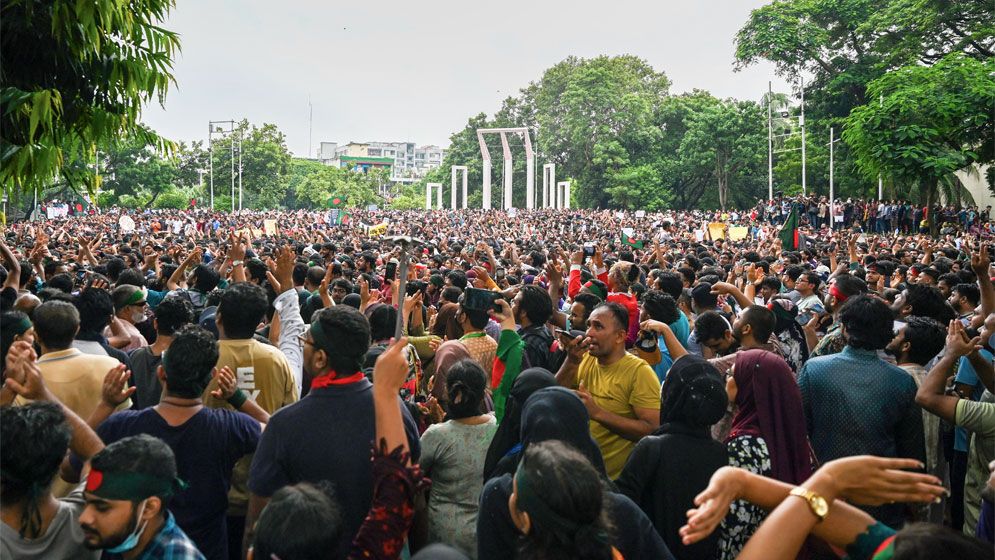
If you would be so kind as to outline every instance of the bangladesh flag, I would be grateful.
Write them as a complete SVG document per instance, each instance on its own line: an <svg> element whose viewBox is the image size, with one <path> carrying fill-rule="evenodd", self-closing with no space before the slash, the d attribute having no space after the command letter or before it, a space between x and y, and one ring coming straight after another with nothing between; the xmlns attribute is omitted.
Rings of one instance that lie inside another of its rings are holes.
<svg viewBox="0 0 995 560"><path fill-rule="evenodd" d="M643 241L633 239L634 232L633 228L623 228L621 234L621 242L626 245L630 246L637 249L643 249L644 245Z"/></svg>
<svg viewBox="0 0 995 560"><path fill-rule="evenodd" d="M328 208L340 208L344 206L345 202L345 198L335 195L333 195L328 199L326 204Z"/></svg>
<svg viewBox="0 0 995 560"><path fill-rule="evenodd" d="M782 243L782 249L789 250L798 250L800 243L798 226L799 220L797 206L792 204L792 209L778 235Z"/></svg>

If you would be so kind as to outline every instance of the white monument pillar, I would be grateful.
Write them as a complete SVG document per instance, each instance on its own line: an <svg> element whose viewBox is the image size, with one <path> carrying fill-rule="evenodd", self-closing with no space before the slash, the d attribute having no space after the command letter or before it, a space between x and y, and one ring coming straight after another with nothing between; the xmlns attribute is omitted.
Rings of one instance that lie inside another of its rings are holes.
<svg viewBox="0 0 995 560"><path fill-rule="evenodd" d="M468 170L467 166L451 166L452 209L457 209L457 196L456 192L457 182L457 176L458 172L462 172L462 209L467 209L468 205Z"/></svg>
<svg viewBox="0 0 995 560"><path fill-rule="evenodd" d="M550 196L553 192L556 184L555 177L556 170L555 169L556 165L553 163L548 163L543 165L542 189L543 189L542 198L542 208L549 208L552 204L550 200Z"/></svg>
<svg viewBox="0 0 995 560"><path fill-rule="evenodd" d="M513 166L512 154L507 139L507 134L503 132L500 135L502 145L504 165L504 191L503 189L504 199L503 208L506 210L512 208Z"/></svg>
<svg viewBox="0 0 995 560"><path fill-rule="evenodd" d="M432 209L432 191L435 190L437 199L437 209L443 209L442 184L440 183L426 183L426 209Z"/></svg>
<svg viewBox="0 0 995 560"><path fill-rule="evenodd" d="M482 199L482 208L486 210L491 209L491 159L482 132L478 130L477 135L483 161L483 167L482 172L483 176Z"/></svg>
<svg viewBox="0 0 995 560"><path fill-rule="evenodd" d="M566 209L570 208L570 181L565 181L558 183L558 191L560 191L560 208Z"/></svg>

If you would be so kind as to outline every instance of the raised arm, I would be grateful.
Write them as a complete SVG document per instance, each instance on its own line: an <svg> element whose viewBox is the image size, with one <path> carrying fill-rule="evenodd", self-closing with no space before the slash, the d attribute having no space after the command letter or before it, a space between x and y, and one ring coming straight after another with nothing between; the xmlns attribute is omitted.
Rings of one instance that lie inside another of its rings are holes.
<svg viewBox="0 0 995 560"><path fill-rule="evenodd" d="M916 403L924 409L951 423L955 420L957 403L960 397L945 394L945 390L947 379L961 356L972 354L980 347L980 336L969 341L961 323L955 319L949 322L944 355L930 371L919 387L916 394Z"/></svg>
<svg viewBox="0 0 995 560"><path fill-rule="evenodd" d="M978 328L991 313L995 312L995 288L992 283L991 279L990 266L991 265L988 250L991 246L979 243L976 252L971 255L971 267L977 276L980 290L980 295L981 313L976 315L972 325Z"/></svg>

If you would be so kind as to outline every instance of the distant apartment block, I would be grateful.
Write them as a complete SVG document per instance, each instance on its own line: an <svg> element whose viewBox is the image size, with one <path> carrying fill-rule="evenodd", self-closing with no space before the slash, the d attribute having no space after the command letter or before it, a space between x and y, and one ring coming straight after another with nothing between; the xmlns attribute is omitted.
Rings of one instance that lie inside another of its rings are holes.
<svg viewBox="0 0 995 560"><path fill-rule="evenodd" d="M372 168L390 168L392 180L403 182L413 182L423 177L430 170L440 166L447 151L435 145L419 146L411 142L351 142L341 146L334 142L321 142L318 152L318 159L327 165L353 169L365 172Z"/></svg>

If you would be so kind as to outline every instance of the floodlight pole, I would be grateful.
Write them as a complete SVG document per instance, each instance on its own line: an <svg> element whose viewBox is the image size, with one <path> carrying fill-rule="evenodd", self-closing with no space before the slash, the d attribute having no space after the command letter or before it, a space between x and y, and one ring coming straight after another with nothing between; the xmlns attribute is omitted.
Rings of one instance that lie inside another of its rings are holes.
<svg viewBox="0 0 995 560"><path fill-rule="evenodd" d="M883 199L883 179L881 174L879 172L878 183L878 199L879 201ZM883 92L879 98L879 107L883 107Z"/></svg>
<svg viewBox="0 0 995 560"><path fill-rule="evenodd" d="M214 209L214 193L213 170L213 123L209 123L209 170L210 192L210 207L213 212Z"/></svg>
<svg viewBox="0 0 995 560"><path fill-rule="evenodd" d="M239 211L242 211L242 200L243 196L242 181L242 177L243 167L242 163L243 141L243 131L240 126L239 131L239 143L238 166L239 173L238 178L238 203Z"/></svg>
<svg viewBox="0 0 995 560"><path fill-rule="evenodd" d="M768 80L767 85L767 200L774 200L774 132L771 126L771 108L774 103L774 88Z"/></svg>

